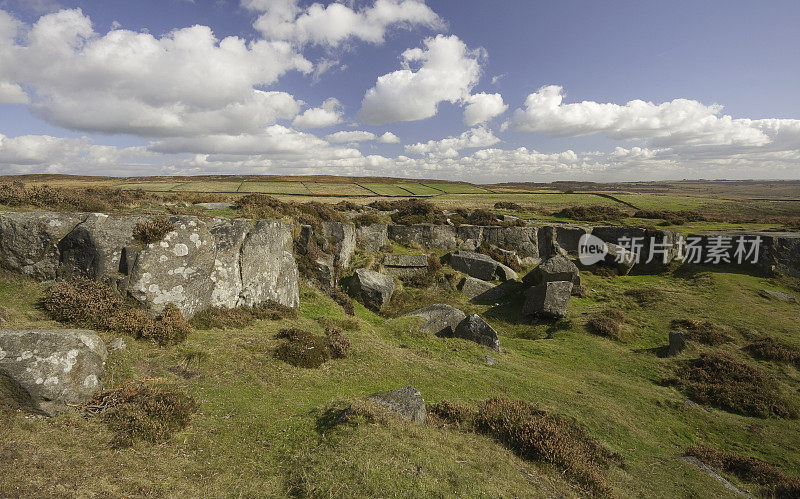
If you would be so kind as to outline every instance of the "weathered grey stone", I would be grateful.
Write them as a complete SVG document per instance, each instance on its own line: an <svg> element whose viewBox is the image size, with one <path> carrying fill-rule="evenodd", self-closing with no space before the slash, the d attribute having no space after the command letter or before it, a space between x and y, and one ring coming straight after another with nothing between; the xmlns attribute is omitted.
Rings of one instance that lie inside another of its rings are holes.
<svg viewBox="0 0 800 499"><path fill-rule="evenodd" d="M107 349L109 353L113 353L113 352L127 349L127 345L123 337L112 338L108 343Z"/></svg>
<svg viewBox="0 0 800 499"><path fill-rule="evenodd" d="M0 212L0 265L10 270L41 280L56 278L59 263L58 242L86 218L87 214L82 213L30 212L21 213L13 212Z"/></svg>
<svg viewBox="0 0 800 499"><path fill-rule="evenodd" d="M538 227L483 227L481 243L485 243L502 249L514 251L523 257L539 257Z"/></svg>
<svg viewBox="0 0 800 499"><path fill-rule="evenodd" d="M102 339L95 332L88 330L0 330L0 402L15 408L51 415L67 409L67 404L78 404L86 401L102 388L102 380L104 373L104 363L108 354Z"/></svg>
<svg viewBox="0 0 800 499"><path fill-rule="evenodd" d="M543 262L524 276L522 280L526 287L535 286L545 282L558 281L569 281L576 285L580 286L580 281L579 270L575 264L567 258L560 255L556 255Z"/></svg>
<svg viewBox="0 0 800 499"><path fill-rule="evenodd" d="M552 226L543 226L538 228L537 234L538 250L538 256L544 260L546 260L554 256L559 254L559 250L560 248L556 240L556 229Z"/></svg>
<svg viewBox="0 0 800 499"><path fill-rule="evenodd" d="M547 318L558 318L565 317L573 286L571 281L547 281L526 290L525 294L526 298L523 307L523 315L536 316Z"/></svg>
<svg viewBox="0 0 800 499"><path fill-rule="evenodd" d="M160 242L148 244L138 255L129 276L128 293L153 313L160 313L167 304L172 303L188 318L211 305L211 291L216 284L209 278L214 268L216 249L216 244L210 232L205 224L192 217L175 217L176 226L174 230L166 234Z"/></svg>
<svg viewBox="0 0 800 499"><path fill-rule="evenodd" d="M762 296L766 298L773 299L789 303L796 303L799 301L797 296L793 294L780 292L771 290L762 290L758 293Z"/></svg>
<svg viewBox="0 0 800 499"><path fill-rule="evenodd" d="M587 234L589 234L593 231L591 227L569 227L559 226L555 228L555 238L558 246L569 253L577 254L580 238Z"/></svg>
<svg viewBox="0 0 800 499"><path fill-rule="evenodd" d="M415 275L423 274L428 271L428 259L427 255L404 255L400 254L396 255L393 254L385 256L382 263L387 274L403 278Z"/></svg>
<svg viewBox="0 0 800 499"><path fill-rule="evenodd" d="M511 285L514 283L511 281L498 285L467 276L458 284L458 288L472 303L494 303L503 300L513 292Z"/></svg>
<svg viewBox="0 0 800 499"><path fill-rule="evenodd" d="M390 276L367 269L362 268L356 270L348 285L352 296L369 308L375 310L379 310L390 300L395 288L394 280Z"/></svg>
<svg viewBox="0 0 800 499"><path fill-rule="evenodd" d="M291 225L285 222L264 220L258 220L242 245L241 258L241 281L242 289L236 306L252 306L267 301L271 301L293 308L299 307L299 275L292 249Z"/></svg>
<svg viewBox="0 0 800 499"><path fill-rule="evenodd" d="M492 366L492 365L496 365L498 362L496 359L490 356L485 356L485 360L486 364Z"/></svg>
<svg viewBox="0 0 800 499"><path fill-rule="evenodd" d="M633 253L613 243L606 243L607 253L602 263L604 265L614 269L615 273L620 276L628 275L636 263L636 255Z"/></svg>
<svg viewBox="0 0 800 499"><path fill-rule="evenodd" d="M232 308L238 306L242 287L242 269L241 265L242 245L255 224L254 220L240 219L221 219L217 218L206 222L208 228L216 243L216 251L214 265L210 278L214 285L211 292L210 306Z"/></svg>
<svg viewBox="0 0 800 499"><path fill-rule="evenodd" d="M686 341L685 334L681 331L676 330L669 333L669 341L667 351L667 356L672 357L677 355L683 351L686 345Z"/></svg>
<svg viewBox="0 0 800 499"><path fill-rule="evenodd" d="M208 202L206 203L196 203L193 205L206 210L220 210L234 207L232 203L222 202Z"/></svg>
<svg viewBox="0 0 800 499"><path fill-rule="evenodd" d="M495 270L495 274L497 279L503 282L508 281L515 280L519 277L516 271L505 265L499 262Z"/></svg>
<svg viewBox="0 0 800 499"><path fill-rule="evenodd" d="M473 251L481 245L483 241L483 227L474 225L462 225L457 228L457 238L461 241L460 248L469 251Z"/></svg>
<svg viewBox="0 0 800 499"><path fill-rule="evenodd" d="M388 231L390 239L406 246L418 245L424 248L431 248L450 249L458 246L456 239L456 228L448 225L432 225L418 224L409 226L399 225L388 225Z"/></svg>
<svg viewBox="0 0 800 499"><path fill-rule="evenodd" d="M487 255L459 250L449 253L449 262L453 269L460 271L470 276L487 281L492 280L496 278L496 270L499 263Z"/></svg>
<svg viewBox="0 0 800 499"><path fill-rule="evenodd" d="M388 244L388 224L378 223L376 224L366 225L357 227L355 232L356 238L356 247L367 252L379 252L382 248Z"/></svg>
<svg viewBox="0 0 800 499"><path fill-rule="evenodd" d="M352 223L330 222L322 222L322 235L325 241L323 250L328 253L334 254L337 265L345 269L349 264L356 247L355 227Z"/></svg>
<svg viewBox="0 0 800 499"><path fill-rule="evenodd" d="M500 350L500 343L496 331L477 314L473 314L468 316L460 322L454 331L453 337L464 339L475 342L495 350Z"/></svg>
<svg viewBox="0 0 800 499"><path fill-rule="evenodd" d="M390 411L419 424L424 424L426 420L426 407L425 402L419 391L410 386L393 390L378 392L369 396L369 398L384 406Z"/></svg>
<svg viewBox="0 0 800 499"><path fill-rule="evenodd" d="M423 332L445 337L452 336L456 327L466 316L463 312L449 305L443 304L437 304L410 312L407 316L419 317L425 319L426 323L419 329Z"/></svg>

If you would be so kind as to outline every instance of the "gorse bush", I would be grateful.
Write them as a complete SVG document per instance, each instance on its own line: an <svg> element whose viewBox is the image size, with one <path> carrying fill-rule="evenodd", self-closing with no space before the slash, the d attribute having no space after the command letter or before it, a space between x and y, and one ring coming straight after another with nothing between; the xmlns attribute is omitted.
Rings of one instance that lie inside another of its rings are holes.
<svg viewBox="0 0 800 499"><path fill-rule="evenodd" d="M191 327L186 323L180 310L172 304L168 304L160 315L154 319L141 309L127 301L109 285L82 277L78 277L70 281L64 281L50 287L43 301L43 307L54 320L82 327L115 332L154 342L162 346L180 343L191 333Z"/></svg>
<svg viewBox="0 0 800 499"><path fill-rule="evenodd" d="M187 427L193 414L197 411L198 405L193 398L178 390L158 382L129 382L116 389L100 392L82 406L86 413L99 416L114 433L111 445L116 448L131 446L135 440L142 440L152 443L159 443L169 440L173 434Z"/></svg>
<svg viewBox="0 0 800 499"><path fill-rule="evenodd" d="M391 215L392 222L399 225L428 224L442 224L446 223L447 217L432 203L428 201L417 199L404 199L406 200L388 201L376 201L370 204L369 206L382 211L389 211L398 210Z"/></svg>
<svg viewBox="0 0 800 499"><path fill-rule="evenodd" d="M469 431L489 435L524 459L534 461L543 461L559 467L573 480L595 495L610 495L610 486L604 475L604 470L611 466L622 462L621 456L607 449L581 426L574 422L557 415L549 414L525 402L502 399L491 399L480 404L475 409L446 401L433 405L429 411L434 417L463 431Z"/></svg>
<svg viewBox="0 0 800 499"><path fill-rule="evenodd" d="M676 385L691 399L701 404L709 405L738 414L763 418L772 417L793 418L797 416L796 406L782 396L777 382L764 371L741 361L726 353L706 353L684 365L677 373Z"/></svg>
<svg viewBox="0 0 800 499"><path fill-rule="evenodd" d="M800 497L800 479L788 475L777 467L757 459L718 450L708 446L700 445L694 445L687 449L686 454L695 458L710 466L737 476L742 481L759 485L763 487L762 493L765 497L788 498Z"/></svg>
<svg viewBox="0 0 800 499"><path fill-rule="evenodd" d="M687 339L699 342L707 345L716 346L733 341L733 337L729 333L727 329L712 322L690 319L678 319L671 322L671 327L675 329L681 329L685 334Z"/></svg>
<svg viewBox="0 0 800 499"><path fill-rule="evenodd" d="M174 223L165 217L156 217L148 220L140 222L134 225L133 231L133 235L136 240L144 244L148 244L161 241L167 233L173 231L175 227Z"/></svg>

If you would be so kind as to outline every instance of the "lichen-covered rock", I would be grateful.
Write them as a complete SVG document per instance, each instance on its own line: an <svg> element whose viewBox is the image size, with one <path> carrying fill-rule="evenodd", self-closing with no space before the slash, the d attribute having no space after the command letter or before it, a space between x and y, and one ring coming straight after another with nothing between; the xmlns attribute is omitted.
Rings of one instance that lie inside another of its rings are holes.
<svg viewBox="0 0 800 499"><path fill-rule="evenodd" d="M177 219L175 229L165 235L161 241L149 244L139 252L129 276L128 293L153 313L159 313L171 302L188 318L210 305L212 290L216 284L210 279L216 259L216 244L212 235L205 224L189 217L186 219Z"/></svg>
<svg viewBox="0 0 800 499"><path fill-rule="evenodd" d="M362 268L356 270L349 283L349 289L352 296L369 308L375 310L379 310L390 300L395 288L394 280L390 276L367 269Z"/></svg>
<svg viewBox="0 0 800 499"><path fill-rule="evenodd" d="M242 290L237 306L251 306L268 301L272 301L293 308L299 307L299 296L298 271L292 250L291 226L287 223L278 221L258 220L244 241L241 254L241 274Z"/></svg>
<svg viewBox="0 0 800 499"><path fill-rule="evenodd" d="M523 307L523 314L527 316L535 316L547 318L558 318L565 317L567 313L567 308L572 292L573 284L569 281L547 281L526 290L525 295L526 298Z"/></svg>
<svg viewBox="0 0 800 499"><path fill-rule="evenodd" d="M457 247L456 234L456 228L448 225L432 225L419 224L410 226L398 225L388 225L388 231L390 239L404 245L409 246L416 244L424 248L430 248L451 249Z"/></svg>
<svg viewBox="0 0 800 499"><path fill-rule="evenodd" d="M486 281L492 280L496 278L496 269L500 263L488 256L483 254L459 250L451 253L448 256L451 267L470 276Z"/></svg>
<svg viewBox="0 0 800 499"><path fill-rule="evenodd" d="M516 251L522 257L539 257L538 227L515 227L484 227L483 232L483 242L503 249Z"/></svg>
<svg viewBox="0 0 800 499"><path fill-rule="evenodd" d="M685 333L678 330L669 332L669 341L667 349L667 356L672 357L677 355L685 349L686 343Z"/></svg>
<svg viewBox="0 0 800 499"><path fill-rule="evenodd" d="M463 319L454 330L453 337L469 340L488 347L494 350L500 350L500 343L496 331L477 314L472 314Z"/></svg>
<svg viewBox="0 0 800 499"><path fill-rule="evenodd" d="M355 227L352 223L332 222L322 222L322 234L325 243L323 249L326 252L334 255L336 264L342 268L346 268L349 264L356 247L356 236Z"/></svg>
<svg viewBox="0 0 800 499"><path fill-rule="evenodd" d="M52 279L56 277L59 265L58 243L81 222L88 216L84 213L31 212L20 213L14 212L0 212L0 265L10 270L38 279Z"/></svg>
<svg viewBox="0 0 800 499"><path fill-rule="evenodd" d="M412 255L395 254L385 255L382 263L387 274L400 277L406 277L421 274L428 271L428 256L424 254Z"/></svg>
<svg viewBox="0 0 800 499"><path fill-rule="evenodd" d="M242 247L255 223L253 220L241 219L222 219L218 218L205 222L216 244L216 251L213 268L210 278L213 283L210 301L211 306L227 308L232 308L238 306L242 289L242 269L241 265Z"/></svg>
<svg viewBox="0 0 800 499"><path fill-rule="evenodd" d="M559 247L569 253L577 254L580 238L587 234L592 234L592 227L575 227L559 226L555 228L555 240Z"/></svg>
<svg viewBox="0 0 800 499"><path fill-rule="evenodd" d="M446 304L436 304L410 312L407 316L420 317L426 321L420 330L423 332L445 337L449 337L453 335L456 327L466 316L462 311Z"/></svg>
<svg viewBox="0 0 800 499"><path fill-rule="evenodd" d="M570 281L576 286L580 287L580 275L578 267L569 259L561 255L556 255L546 260L523 277L523 282L526 287L536 286L542 283L556 281Z"/></svg>
<svg viewBox="0 0 800 499"><path fill-rule="evenodd" d="M105 344L95 332L88 330L0 330L0 402L15 408L51 415L66 409L68 404L78 404L86 401L102 388L102 380L104 373L104 363L108 354Z"/></svg>
<svg viewBox="0 0 800 499"><path fill-rule="evenodd" d="M420 424L424 424L426 420L426 406L420 392L409 385L400 389L379 392L372 394L368 398L384 406L390 411L395 413L405 418Z"/></svg>
<svg viewBox="0 0 800 499"><path fill-rule="evenodd" d="M374 224L357 227L355 231L357 248L367 252L379 252L382 248L388 244L388 225L381 223Z"/></svg>

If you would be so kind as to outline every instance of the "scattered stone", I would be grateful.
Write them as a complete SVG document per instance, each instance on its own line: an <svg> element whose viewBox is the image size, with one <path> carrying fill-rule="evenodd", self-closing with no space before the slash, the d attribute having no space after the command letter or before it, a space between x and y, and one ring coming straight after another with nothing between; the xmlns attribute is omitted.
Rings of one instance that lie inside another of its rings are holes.
<svg viewBox="0 0 800 499"><path fill-rule="evenodd" d="M492 357L487 355L486 357L485 355L485 361L487 365L495 365L499 362L494 358Z"/></svg>
<svg viewBox="0 0 800 499"><path fill-rule="evenodd" d="M572 282L573 286L572 290L573 294L579 295L582 289L580 275L578 267L570 260L565 256L558 254L546 260L523 277L523 284L527 287L532 287L546 282L559 281L568 281Z"/></svg>
<svg viewBox="0 0 800 499"><path fill-rule="evenodd" d="M367 269L363 268L356 270L349 284L350 291L353 297L361 302L366 306L374 310L380 310L390 300L395 288L394 280L390 276Z"/></svg>
<svg viewBox="0 0 800 499"><path fill-rule="evenodd" d="M367 252L379 252L382 248L388 244L388 224L378 223L376 224L366 225L357 227L355 232L356 240L356 247Z"/></svg>
<svg viewBox="0 0 800 499"><path fill-rule="evenodd" d="M459 323L454 331L454 337L469 340L486 346L495 350L500 350L500 344L496 331L477 314L473 314L468 316Z"/></svg>
<svg viewBox="0 0 800 499"><path fill-rule="evenodd" d="M471 302L495 302L501 300L507 296L509 291L507 283L498 285L472 277L467 276L459 283L458 288Z"/></svg>
<svg viewBox="0 0 800 499"><path fill-rule="evenodd" d="M628 275L636 263L636 255L632 252L612 243L606 243L607 253L603 261L603 265L614 269L616 275L621 276Z"/></svg>
<svg viewBox="0 0 800 499"><path fill-rule="evenodd" d="M667 352L667 356L672 357L677 355L682 352L685 348L686 344L686 340L684 332L677 330L669 332L669 343Z"/></svg>
<svg viewBox="0 0 800 499"><path fill-rule="evenodd" d="M422 326L421 331L443 337L451 337L454 333L455 329L458 325L466 316L462 311L446 304L436 304L410 312L407 316L419 317L425 319L426 323Z"/></svg>
<svg viewBox="0 0 800 499"><path fill-rule="evenodd" d="M108 355L104 342L94 331L86 330L0 330L0 402L14 408L51 416L67 409L69 405L85 402L101 389L104 372L104 363Z"/></svg>
<svg viewBox="0 0 800 499"><path fill-rule="evenodd" d="M501 263L498 263L495 272L497 279L503 282L515 280L519 277L516 271L505 265Z"/></svg>
<svg viewBox="0 0 800 499"><path fill-rule="evenodd" d="M774 299L785 302L790 303L798 303L798 297L793 294L769 290L764 289L759 292L761 296L770 299Z"/></svg>
<svg viewBox="0 0 800 499"><path fill-rule="evenodd" d="M109 341L107 348L108 352L111 353L122 350L126 350L127 346L125 341L122 337L118 337Z"/></svg>
<svg viewBox="0 0 800 499"><path fill-rule="evenodd" d="M496 268L501 264L488 256L483 254L458 250L449 254L449 263L454 269L462 272L472 277L486 281L493 280L496 276Z"/></svg>
<svg viewBox="0 0 800 499"><path fill-rule="evenodd" d="M378 392L369 396L368 398L375 401L384 406L390 411L395 413L405 418L420 424L424 424L426 420L426 406L420 392L410 386L394 390Z"/></svg>
<svg viewBox="0 0 800 499"><path fill-rule="evenodd" d="M566 316L567 312L567 308L572 291L573 285L571 281L548 281L528 289L525 293L526 299L523 306L523 314L529 316L536 316L548 318L561 318Z"/></svg>
<svg viewBox="0 0 800 499"><path fill-rule="evenodd" d="M206 203L195 203L194 206L201 208L205 210L220 210L234 207L232 203L222 202L208 202Z"/></svg>
<svg viewBox="0 0 800 499"><path fill-rule="evenodd" d="M428 268L428 264L427 255L423 254L412 255L396 254L391 254L385 256L382 262L387 274L400 277L406 277L426 273Z"/></svg>

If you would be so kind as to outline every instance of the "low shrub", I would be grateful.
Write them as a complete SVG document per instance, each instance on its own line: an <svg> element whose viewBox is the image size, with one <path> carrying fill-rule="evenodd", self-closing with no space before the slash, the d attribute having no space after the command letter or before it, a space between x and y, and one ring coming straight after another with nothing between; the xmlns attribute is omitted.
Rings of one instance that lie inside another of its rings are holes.
<svg viewBox="0 0 800 499"><path fill-rule="evenodd" d="M752 356L758 359L763 360L782 362L789 362L800 366L800 350L784 343L771 338L763 338L747 346L746 349Z"/></svg>
<svg viewBox="0 0 800 499"><path fill-rule="evenodd" d="M166 234L174 229L174 223L165 217L157 217L135 224L133 231L133 235L135 239L143 244L148 244L157 242L162 240Z"/></svg>
<svg viewBox="0 0 800 499"><path fill-rule="evenodd" d="M557 212L553 213L554 216L576 220L589 221L600 221L609 220L616 221L629 217L628 213L618 208L601 205L590 205L588 206L574 206L565 208Z"/></svg>
<svg viewBox="0 0 800 499"><path fill-rule="evenodd" d="M141 190L126 190L101 187L72 188L68 187L51 187L47 185L26 185L20 181L0 183L0 204L8 206L28 206L58 210L73 211L99 212L125 208L151 202L162 202L166 200L164 196L148 193Z"/></svg>
<svg viewBox="0 0 800 499"><path fill-rule="evenodd" d="M168 303L157 319L150 322L142 328L139 337L154 342L161 346L166 346L178 344L184 341L192 331L191 327L185 320L181 311L174 304Z"/></svg>
<svg viewBox="0 0 800 499"><path fill-rule="evenodd" d="M712 322L690 319L679 319L671 321L671 327L675 329L681 329L685 334L687 339L712 346L716 346L733 341L733 337L729 334L727 329Z"/></svg>
<svg viewBox="0 0 800 499"><path fill-rule="evenodd" d="M339 305L348 316L355 316L355 309L352 298L340 289L333 287L325 287L324 289L325 293Z"/></svg>
<svg viewBox="0 0 800 499"><path fill-rule="evenodd" d="M283 202L271 196L260 193L251 193L236 200L233 205L233 208L239 211L244 217L258 219L276 219L292 213L291 205Z"/></svg>
<svg viewBox="0 0 800 499"><path fill-rule="evenodd" d="M390 211L397 210L397 212L392 214L391 217L393 223L400 225L427 224L446 224L446 216L432 203L428 201L417 199L406 199L389 202L385 201L375 201L369 206L382 211Z"/></svg>
<svg viewBox="0 0 800 499"><path fill-rule="evenodd" d="M243 328L257 320L278 320L296 317L298 312L294 309L275 302L269 301L250 307L244 306L235 308L211 307L194 315L189 322L194 327L198 329L228 329Z"/></svg>
<svg viewBox="0 0 800 499"><path fill-rule="evenodd" d="M383 222L381 218L378 214L374 213L362 213L352 218L350 221L357 227L367 226Z"/></svg>
<svg viewBox="0 0 800 499"><path fill-rule="evenodd" d="M700 445L694 445L687 449L686 454L695 458L710 466L737 476L742 481L759 485L765 488L762 492L765 497L787 498L794 497L800 497L800 479L788 475L779 468L761 460L718 450L708 446Z"/></svg>
<svg viewBox="0 0 800 499"><path fill-rule="evenodd" d="M519 212L524 210L519 204L512 202L505 201L495 202L494 207L496 209L501 209L515 211Z"/></svg>
<svg viewBox="0 0 800 499"><path fill-rule="evenodd" d="M198 410L198 405L193 398L183 392L158 382L128 382L118 388L100 392L82 406L85 413L101 417L103 422L113 431L112 446L116 448L131 446L135 440L142 440L152 443L166 442L172 435L188 426L192 416Z"/></svg>
<svg viewBox="0 0 800 499"><path fill-rule="evenodd" d="M344 317L340 318L334 317L321 316L316 318L316 320L324 329L333 328L338 328L347 331L357 331L360 327L358 320L354 317Z"/></svg>
<svg viewBox="0 0 800 499"><path fill-rule="evenodd" d="M342 200L334 205L334 209L338 211L346 212L359 211L364 207L349 200Z"/></svg>
<svg viewBox="0 0 800 499"><path fill-rule="evenodd" d="M674 211L666 210L640 210L635 212L633 216L636 218L651 219L661 219L670 225L682 225L688 222L693 222L704 221L705 217L701 214L699 212L687 210L678 210Z"/></svg>
<svg viewBox="0 0 800 499"><path fill-rule="evenodd" d="M763 418L771 417L792 418L797 417L797 411L793 404L781 396L779 386L775 380L759 369L741 361L726 353L704 353L699 358L686 363L677 373L676 385L690 398L696 402L712 406L738 414Z"/></svg>
<svg viewBox="0 0 800 499"><path fill-rule="evenodd" d="M427 288L443 278L441 270L442 270L442 265L438 257L432 254L427 256L427 267L424 272L420 272L406 277L402 277L401 279L405 285L422 288Z"/></svg>
<svg viewBox="0 0 800 499"><path fill-rule="evenodd" d="M285 340L278 347L275 352L275 357L296 367L311 368L318 368L330 358L327 339L307 331L295 328L281 330L276 337Z"/></svg>
<svg viewBox="0 0 800 499"><path fill-rule="evenodd" d="M592 333L611 338L616 340L620 340L621 327L626 318L624 313L615 309L607 309L591 314L587 322L587 327Z"/></svg>
<svg viewBox="0 0 800 499"><path fill-rule="evenodd" d="M429 411L434 417L465 431L472 431L490 436L526 460L546 462L559 467L573 480L595 495L610 495L611 489L603 471L613 464L621 464L622 456L607 449L582 426L561 416L550 414L526 402L501 399L492 399L481 403L474 409L445 401L433 405Z"/></svg>
<svg viewBox="0 0 800 499"><path fill-rule="evenodd" d="M335 327L329 327L325 329L325 333L331 358L337 359L347 357L350 347L350 339L345 335L343 333L342 329Z"/></svg>

